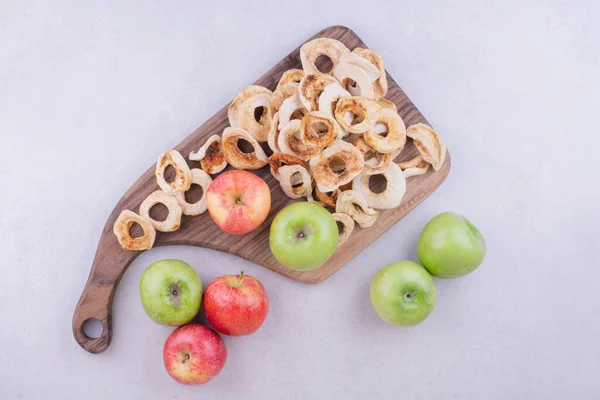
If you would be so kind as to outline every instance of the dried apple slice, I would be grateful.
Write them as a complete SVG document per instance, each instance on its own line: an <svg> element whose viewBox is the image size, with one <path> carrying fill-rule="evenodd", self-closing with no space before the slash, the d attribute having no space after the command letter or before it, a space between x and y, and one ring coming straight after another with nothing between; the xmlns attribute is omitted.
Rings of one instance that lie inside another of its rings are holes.
<svg viewBox="0 0 600 400"><path fill-rule="evenodd" d="M337 213L332 213L332 216L336 222L338 222L343 226L339 234L338 247L345 243L351 235L353 231L355 223L351 216L347 214L343 213L339 213L335 212Z"/></svg>
<svg viewBox="0 0 600 400"><path fill-rule="evenodd" d="M336 208L336 213L344 213L349 215L360 227L365 228L372 226L379 215L379 211L373 209L368 206L364 198L354 190L349 190L341 193L338 197Z"/></svg>
<svg viewBox="0 0 600 400"><path fill-rule="evenodd" d="M374 176L360 175L354 178L352 190L360 194L364 199L369 207L377 209L391 209L399 206L406 191L406 179L402 171L398 165L391 163L388 169L382 174L385 178L387 182L386 189L380 193L376 193L372 192L369 186L369 180Z"/></svg>
<svg viewBox="0 0 600 400"><path fill-rule="evenodd" d="M150 222L137 214L129 210L123 210L113 225L113 232L116 236L119 243L124 250L130 250L134 251L147 250L151 249L154 243L156 235L156 231ZM136 223L143 229L143 236L139 237L131 237L130 230L134 223Z"/></svg>
<svg viewBox="0 0 600 400"><path fill-rule="evenodd" d="M206 195L208 188L212 182L212 178L204 171L200 169L191 169L192 177L192 183L201 186L203 193L200 199L193 203L188 202L185 197L185 193L179 193L174 196L181 207L184 215L193 216L199 215L205 212L207 208L206 201Z"/></svg>
<svg viewBox="0 0 600 400"><path fill-rule="evenodd" d="M166 193L161 190L157 190L149 195L142 203L140 206L140 216L149 221L156 230L162 232L172 232L180 228L182 213L182 209L175 197ZM150 217L150 209L155 205L160 203L165 205L168 210L168 214L165 220L161 221L156 220Z"/></svg>
<svg viewBox="0 0 600 400"><path fill-rule="evenodd" d="M158 159L155 170L155 175L159 186L166 194L174 194L188 190L191 184L191 173L186 161L182 155L177 150L170 150L161 154ZM164 177L165 170L169 166L174 168L176 174L175 179L171 182L167 182Z"/></svg>
<svg viewBox="0 0 600 400"><path fill-rule="evenodd" d="M444 163L446 155L446 147L437 133L434 129L422 123L420 123L409 126L406 135L412 139L415 146L419 151L423 160L431 164L434 170L437 171L441 168Z"/></svg>
<svg viewBox="0 0 600 400"><path fill-rule="evenodd" d="M351 144L338 139L329 147L324 150L317 156L311 159L309 163L312 172L313 178L317 183L318 189L322 192L330 192L349 182L363 170L364 166L364 160L361 153ZM339 171L335 171L337 164L341 167Z"/></svg>
<svg viewBox="0 0 600 400"><path fill-rule="evenodd" d="M406 140L406 128L402 119L397 112L388 108L382 108L375 120L377 124L383 124L386 128L385 137L381 134L376 134L374 129L370 129L365 132L363 136L366 143L377 151L383 153L391 153L395 151L400 150L405 146Z"/></svg>
<svg viewBox="0 0 600 400"><path fill-rule="evenodd" d="M259 169L267 164L267 157L263 150L255 138L246 131L240 128L234 128L228 127L223 132L222 141L224 153L227 161L230 164L235 168L249 170ZM253 147L253 151L249 153L246 153L241 150L238 145L239 140L246 140Z"/></svg>
<svg viewBox="0 0 600 400"><path fill-rule="evenodd" d="M300 49L300 57L303 69L305 74L313 74L322 72L316 67L315 63L318 57L322 55L327 56L331 61L334 68L337 64L342 54L350 52L349 50L344 44L337 40L329 38L318 38L302 45Z"/></svg>
<svg viewBox="0 0 600 400"><path fill-rule="evenodd" d="M227 162L222 147L221 137L218 135L212 135L197 152L191 152L189 155L189 159L193 161L199 161L203 170L209 174L217 174L226 168Z"/></svg>

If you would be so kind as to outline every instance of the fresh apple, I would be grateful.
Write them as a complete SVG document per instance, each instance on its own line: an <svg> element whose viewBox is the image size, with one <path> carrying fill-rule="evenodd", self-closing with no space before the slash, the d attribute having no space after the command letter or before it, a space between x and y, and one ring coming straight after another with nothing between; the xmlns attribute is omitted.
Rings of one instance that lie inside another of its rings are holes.
<svg viewBox="0 0 600 400"><path fill-rule="evenodd" d="M471 222L464 217L455 213L447 212L438 215L431 219L424 228L418 241L417 252L419 258L424 267L433 275L440 278L455 278L463 276L475 270L483 261L486 251L486 243L481 233Z"/></svg>
<svg viewBox="0 0 600 400"><path fill-rule="evenodd" d="M170 326L178 326L188 323L196 316L200 308L202 297L202 282L192 267L183 261L171 259L166 259L151 264L143 273L140 282L140 294L143 306L147 314L157 323Z"/></svg>
<svg viewBox="0 0 600 400"><path fill-rule="evenodd" d="M245 234L257 228L266 218L269 212L271 204L271 197L269 188L265 181L252 173L242 170L232 170L219 175L210 185L207 191L206 200L208 210L215 223L224 231L233 234Z"/></svg>
<svg viewBox="0 0 600 400"><path fill-rule="evenodd" d="M209 283L204 294L204 308L207 319L214 329L223 334L234 336L248 335L258 330L263 323L267 315L269 306L267 293L262 285L255 277L242 274L238 275L229 275L218 277Z"/></svg>
<svg viewBox="0 0 600 400"><path fill-rule="evenodd" d="M386 322L392 325L399 325L404 326L415 325L423 321L432 311L436 302L437 293L435 283L430 274L420 265L411 261L398 261L386 265L375 274L370 285L370 299L373 307L378 315Z"/></svg>
<svg viewBox="0 0 600 400"><path fill-rule="evenodd" d="M296 270L312 270L322 265L329 259L336 249L339 238L339 233L337 225L330 213L323 207L313 203L305 202L298 202L284 208L278 213L271 224L269 241L271 250L275 258L282 264L289 268Z"/></svg>
<svg viewBox="0 0 600 400"><path fill-rule="evenodd" d="M179 383L187 385L197 385L202 384L214 378L224 367L227 357L227 351L223 339L211 328L198 324L189 324L180 327L171 333L164 344L163 357L165 367L170 376Z"/></svg>

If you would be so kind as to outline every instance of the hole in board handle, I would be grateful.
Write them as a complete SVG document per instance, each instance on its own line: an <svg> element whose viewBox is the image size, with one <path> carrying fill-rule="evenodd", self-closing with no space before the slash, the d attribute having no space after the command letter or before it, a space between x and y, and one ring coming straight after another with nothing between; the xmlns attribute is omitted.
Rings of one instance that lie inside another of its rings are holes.
<svg viewBox="0 0 600 400"><path fill-rule="evenodd" d="M83 328L83 332L86 337L90 339L96 339L100 337L103 331L103 327L101 321L94 318L90 318L84 321Z"/></svg>

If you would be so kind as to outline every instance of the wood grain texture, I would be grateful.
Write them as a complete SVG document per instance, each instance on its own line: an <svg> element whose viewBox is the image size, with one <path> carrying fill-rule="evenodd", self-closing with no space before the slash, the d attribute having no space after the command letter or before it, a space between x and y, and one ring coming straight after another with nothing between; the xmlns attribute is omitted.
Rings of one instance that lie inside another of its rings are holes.
<svg viewBox="0 0 600 400"><path fill-rule="evenodd" d="M448 153L444 166L437 172L430 171L424 175L408 179L407 190L400 207L382 212L374 226L364 230L357 226L349 240L339 248L325 265L315 270L302 272L290 270L277 262L270 252L268 240L270 223L278 211L294 201L285 196L278 184L266 167L255 172L269 184L272 194L272 206L268 219L255 231L243 236L230 235L220 230L213 222L208 213L193 217L184 216L180 230L170 233L157 233L155 246L178 245L189 245L209 248L229 253L246 259L285 276L303 283L316 283L325 279L339 269L432 193L445 179L450 169L451 161ZM75 339L84 349L92 353L104 352L110 344L112 333L112 304L115 291L128 266L141 252L123 250L112 231L114 222L122 210L127 209L138 212L142 200L158 188L152 165L125 194L110 215L104 228L90 274L74 313L72 329ZM223 129L228 126L227 105L175 147L186 159L191 151L196 151L210 135L222 133ZM399 113L407 125L427 121L388 74L389 90L386 97L398 106ZM274 89L282 73L291 68L301 68L298 47L258 80L255 84ZM328 37L338 39L351 49L358 47L367 47L355 33L346 27L334 26L325 29L308 40L318 37ZM101 321L104 330L99 338L89 338L83 331L84 322L92 317ZM404 150L397 161L410 159L418 153L411 143ZM191 168L200 168L199 163L190 162Z"/></svg>

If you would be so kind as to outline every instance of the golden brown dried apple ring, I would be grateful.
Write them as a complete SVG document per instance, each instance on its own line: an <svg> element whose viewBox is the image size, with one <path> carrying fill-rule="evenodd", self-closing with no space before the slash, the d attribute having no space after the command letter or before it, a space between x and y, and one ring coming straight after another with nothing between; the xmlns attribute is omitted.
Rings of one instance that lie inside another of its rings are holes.
<svg viewBox="0 0 600 400"><path fill-rule="evenodd" d="M329 38L317 38L301 46L300 55L302 66L305 74L311 74L320 73L315 64L318 57L322 55L327 56L331 61L334 68L337 64L342 54L349 52L349 49L344 44L337 40Z"/></svg>
<svg viewBox="0 0 600 400"><path fill-rule="evenodd" d="M335 118L341 127L353 133L364 133L375 124L382 107L374 101L361 97L353 96L340 98L336 105ZM355 123L354 119L350 124L345 118L345 114L349 112L353 114L359 120Z"/></svg>
<svg viewBox="0 0 600 400"><path fill-rule="evenodd" d="M326 86L331 84L338 83L334 77L319 73L309 74L304 76L300 82L298 89L299 98L303 105L309 112L318 110L319 106L319 98L322 94Z"/></svg>
<svg viewBox="0 0 600 400"><path fill-rule="evenodd" d="M129 210L125 210L120 213L113 227L113 232L116 236L120 245L121 245L124 250L148 250L152 248L156 235L156 231L150 222L137 214ZM143 236L139 237L131 237L130 230L134 223L139 224L143 231Z"/></svg>
<svg viewBox="0 0 600 400"><path fill-rule="evenodd" d="M292 199L298 199L306 196L312 191L312 180L306 168L300 165L284 165L279 168L278 173L278 180L282 189L286 195Z"/></svg>
<svg viewBox="0 0 600 400"><path fill-rule="evenodd" d="M305 162L299 158L292 155L281 153L271 155L268 159L268 161L270 168L271 174L278 180L278 171L280 167L287 165L300 165L306 169L307 167Z"/></svg>
<svg viewBox="0 0 600 400"><path fill-rule="evenodd" d="M259 169L267 164L267 157L263 150L254 137L244 130L240 128L235 128L227 127L223 132L222 140L223 148L227 162L235 168L249 170ZM238 140L245 140L251 144L253 148L252 152L248 153L242 152L238 146Z"/></svg>
<svg viewBox="0 0 600 400"><path fill-rule="evenodd" d="M240 111L243 103L248 99L253 96L257 94L264 93L262 94L272 95L272 92L268 89L264 87L256 85L252 85L247 87L241 91L235 96L230 105L228 109L228 117L231 127L241 127L241 118Z"/></svg>
<svg viewBox="0 0 600 400"><path fill-rule="evenodd" d="M313 111L304 116L301 121L300 132L300 136L303 142L319 147L324 148L332 144L339 134L341 128L334 118L326 113L319 111Z"/></svg>
<svg viewBox="0 0 600 400"><path fill-rule="evenodd" d="M166 194L174 194L188 190L191 184L191 172L183 156L177 150L170 150L161 154L158 159L155 170L155 175L159 186ZM165 180L164 175L167 166L172 166L176 173L175 179L170 183Z"/></svg>
<svg viewBox="0 0 600 400"><path fill-rule="evenodd" d="M422 123L410 125L407 131L407 136L413 139L413 142L419 151L424 161L430 163L435 171L438 171L444 163L446 154L446 147L437 133L434 129Z"/></svg>
<svg viewBox="0 0 600 400"><path fill-rule="evenodd" d="M272 96L271 94L263 93L259 93L248 98L242 105L238 113L240 120L240 127L249 133L259 142L263 142L267 141L268 134L270 129L271 119L267 110L269 100ZM258 118L257 109L262 109L262 112Z"/></svg>
<svg viewBox="0 0 600 400"><path fill-rule="evenodd" d="M372 128L366 131L363 135L363 137L367 144L379 152L384 153L391 153L397 150L401 150L404 146L406 142L406 128L402 119L397 113L397 112L388 108L383 108L376 118L376 123L381 123L387 126L387 132L385 136L376 133Z"/></svg>
<svg viewBox="0 0 600 400"><path fill-rule="evenodd" d="M272 118L279 110L284 101L288 98L297 94L298 92L298 83L288 83L277 87L270 99L268 103L268 115Z"/></svg>
<svg viewBox="0 0 600 400"><path fill-rule="evenodd" d="M364 170L360 173L363 175L373 175L382 173L387 170L393 159L391 154L386 154L378 152L367 144L363 138L359 137L354 141L354 145L361 153L365 162Z"/></svg>
<svg viewBox="0 0 600 400"><path fill-rule="evenodd" d="M344 213L350 215L355 222L359 224L360 227L364 228L372 226L375 222L380 212L371 208L366 203L365 199L353 190L343 191L338 197L338 200L336 206L336 213Z"/></svg>
<svg viewBox="0 0 600 400"><path fill-rule="evenodd" d="M355 48L352 52L359 55L367 60L378 68L380 72L378 79L374 81L374 91L376 97L382 97L386 95L388 90L388 86L387 77L384 65L384 60L382 56L374 51L369 49L359 48Z"/></svg>
<svg viewBox="0 0 600 400"><path fill-rule="evenodd" d="M324 150L317 156L311 159L309 163L312 173L313 178L317 183L318 189L322 192L330 192L349 182L363 170L364 166L364 160L361 153L351 144L338 139L329 147ZM341 169L336 172L336 164L341 165Z"/></svg>
<svg viewBox="0 0 600 400"><path fill-rule="evenodd" d="M203 191L202 196L199 200L194 203L189 203L185 197L185 192L176 194L175 197L182 209L183 215L194 216L199 215L206 211L207 207L206 202L206 195L208 188L212 182L212 178L207 173L200 169L192 169L192 183L201 186Z"/></svg>
<svg viewBox="0 0 600 400"><path fill-rule="evenodd" d="M349 182L345 184L340 186L339 187L340 192L341 192L353 189L352 188L352 182Z"/></svg>
<svg viewBox="0 0 600 400"><path fill-rule="evenodd" d="M324 207L326 206L318 197L316 193L317 188L314 180L313 178L312 184L312 188L311 192L307 195L307 201L313 203L317 204Z"/></svg>
<svg viewBox="0 0 600 400"><path fill-rule="evenodd" d="M320 153L322 148L302 141L300 132L301 120L292 120L281 130L278 139L278 147L282 153L291 155L299 158L303 160L308 160Z"/></svg>
<svg viewBox="0 0 600 400"><path fill-rule="evenodd" d="M350 86L346 87L353 95L365 97L371 99L375 98L373 86L370 78L366 71L357 65L344 62L339 62L333 71L333 76L340 82L342 82L342 87L345 87L347 82L353 81L356 85L355 90L351 90Z"/></svg>
<svg viewBox="0 0 600 400"><path fill-rule="evenodd" d="M406 191L406 179L401 169L396 164L391 163L388 169L382 174L385 178L387 182L386 188L383 192L377 193L372 192L369 186L369 181L372 176L362 175L357 176L353 181L353 186L352 190L361 195L365 200L368 206L377 209L391 209L399 206Z"/></svg>
<svg viewBox="0 0 600 400"><path fill-rule="evenodd" d="M203 170L209 174L215 174L220 172L226 168L227 164L224 153L222 149L221 137L218 135L212 135L200 149L196 152L191 152L189 155L189 159L193 161L199 161Z"/></svg>
<svg viewBox="0 0 600 400"><path fill-rule="evenodd" d="M338 188L330 192L321 192L316 186L315 191L315 193L318 198L327 206L334 208L335 208L338 196L341 192Z"/></svg>
<svg viewBox="0 0 600 400"><path fill-rule="evenodd" d="M282 75L277 86L277 88L278 88L283 85L291 83L299 83L302 78L304 75L304 71L300 69L290 69L286 71L282 74Z"/></svg>
<svg viewBox="0 0 600 400"><path fill-rule="evenodd" d="M157 231L166 232L171 232L179 229L181 223L182 209L175 197L167 194L161 190L157 190L149 195L142 203L140 206L140 216L145 219L148 220ZM160 203L166 206L168 210L168 214L165 220L161 221L156 220L150 217L150 209L155 205Z"/></svg>
<svg viewBox="0 0 600 400"><path fill-rule="evenodd" d="M343 213L339 213L335 212L337 213L332 213L332 216L336 222L339 222L343 228L339 234L338 247L340 247L351 235L353 231L355 223L351 216L347 214Z"/></svg>

